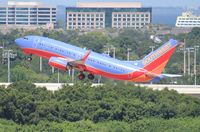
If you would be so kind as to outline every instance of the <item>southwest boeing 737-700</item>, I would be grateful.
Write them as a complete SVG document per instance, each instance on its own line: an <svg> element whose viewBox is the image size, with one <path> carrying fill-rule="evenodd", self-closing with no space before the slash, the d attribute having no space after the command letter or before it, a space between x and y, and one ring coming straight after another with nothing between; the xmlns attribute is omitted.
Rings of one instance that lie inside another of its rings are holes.
<svg viewBox="0 0 200 132"><path fill-rule="evenodd" d="M162 74L162 72L173 53L178 43L177 41L172 39L170 40L159 48L149 54L141 60L133 61L123 61L88 50L84 49L62 42L48 38L44 37L36 36L26 36L23 38L19 38L15 40L16 44L22 49L25 54L32 55L36 55L45 58L49 60L49 65L56 68L66 71L73 68L81 72L78 76L79 79L82 80L85 78L84 72L88 72L88 78L92 80L94 79L94 75L100 75L105 77L114 79L119 80L124 80L134 82L155 82L168 77L180 77L180 75Z"/></svg>

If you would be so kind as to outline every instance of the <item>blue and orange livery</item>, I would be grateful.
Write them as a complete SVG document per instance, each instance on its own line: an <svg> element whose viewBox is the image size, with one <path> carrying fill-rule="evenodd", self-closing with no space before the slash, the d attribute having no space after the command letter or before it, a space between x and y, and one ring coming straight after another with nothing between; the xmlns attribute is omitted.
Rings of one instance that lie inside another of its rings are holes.
<svg viewBox="0 0 200 132"><path fill-rule="evenodd" d="M23 51L25 53L29 55L36 55L45 58L49 60L49 65L57 68L63 70L67 71L68 69L73 68L79 70L81 74L78 76L81 80L85 78L84 72L89 72L88 78L93 79L93 75L100 75L105 77L114 79L119 80L124 80L134 82L150 82L161 79L167 77L178 77L181 75L161 74L166 65L173 53L178 43L177 41L172 39L156 50L152 52L146 56L141 60L133 61L124 61L112 58L108 56L84 49L68 44L59 41L44 37L36 36L27 36L23 38L16 39L16 43Z"/></svg>

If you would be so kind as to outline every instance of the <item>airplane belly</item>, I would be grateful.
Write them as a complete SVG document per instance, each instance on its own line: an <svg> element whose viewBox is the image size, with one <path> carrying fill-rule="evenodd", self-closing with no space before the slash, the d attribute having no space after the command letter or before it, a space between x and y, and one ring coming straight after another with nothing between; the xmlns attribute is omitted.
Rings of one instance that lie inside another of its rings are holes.
<svg viewBox="0 0 200 132"><path fill-rule="evenodd" d="M118 73L118 74L111 72L106 71L99 69L89 66L87 66L86 70L91 73L95 75L96 73L96 75L100 75L107 78L110 78L118 80L131 80L132 78L132 74L130 73Z"/></svg>

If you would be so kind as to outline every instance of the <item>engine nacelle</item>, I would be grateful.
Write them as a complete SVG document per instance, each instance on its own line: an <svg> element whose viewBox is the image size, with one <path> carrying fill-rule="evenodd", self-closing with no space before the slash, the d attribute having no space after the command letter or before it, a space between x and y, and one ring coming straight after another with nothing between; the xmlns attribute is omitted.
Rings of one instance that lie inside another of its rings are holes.
<svg viewBox="0 0 200 132"><path fill-rule="evenodd" d="M49 59L49 63L48 64L53 67L57 68L61 70L65 70L64 71L68 70L67 67L68 61L66 59L58 57L52 57Z"/></svg>

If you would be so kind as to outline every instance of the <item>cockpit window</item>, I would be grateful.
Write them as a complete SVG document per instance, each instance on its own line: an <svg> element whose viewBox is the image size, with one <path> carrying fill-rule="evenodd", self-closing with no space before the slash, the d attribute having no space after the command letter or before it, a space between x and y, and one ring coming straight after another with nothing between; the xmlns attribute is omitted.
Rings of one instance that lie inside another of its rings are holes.
<svg viewBox="0 0 200 132"><path fill-rule="evenodd" d="M24 39L28 40L27 36L26 38L25 36Z"/></svg>

